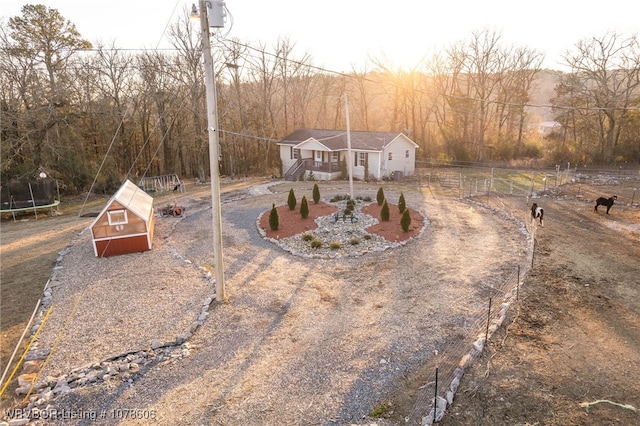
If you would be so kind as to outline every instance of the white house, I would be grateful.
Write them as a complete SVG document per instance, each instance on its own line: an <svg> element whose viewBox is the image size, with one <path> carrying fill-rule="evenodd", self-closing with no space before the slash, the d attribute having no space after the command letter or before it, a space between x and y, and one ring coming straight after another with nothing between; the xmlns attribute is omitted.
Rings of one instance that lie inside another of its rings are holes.
<svg viewBox="0 0 640 426"><path fill-rule="evenodd" d="M396 132L377 132L355 131L348 132L341 130L299 129L277 143L280 149L283 176L287 179L296 180L302 175L308 177L312 173L315 180L332 180L341 178L343 168L348 169L349 161L352 165L353 178L364 180L366 172L373 179L393 178L414 175L417 144L404 134ZM349 157L349 144L351 153Z"/></svg>
<svg viewBox="0 0 640 426"><path fill-rule="evenodd" d="M556 121L545 121L537 124L537 130L539 135L547 136L562 129L562 124Z"/></svg>

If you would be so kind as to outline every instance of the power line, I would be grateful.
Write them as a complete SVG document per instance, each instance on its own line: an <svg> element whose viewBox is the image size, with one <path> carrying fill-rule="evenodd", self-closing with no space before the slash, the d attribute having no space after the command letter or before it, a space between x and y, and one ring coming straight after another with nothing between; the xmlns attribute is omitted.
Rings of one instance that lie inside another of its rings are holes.
<svg viewBox="0 0 640 426"><path fill-rule="evenodd" d="M274 59L293 64L323 73L330 74L351 79L359 78L359 80L368 82L374 84L379 84L379 81L369 78L365 74L357 76L348 73L336 71L279 55L236 40L232 40L228 39L223 36L214 35L215 39L228 50L233 50L229 43L241 46L256 53L270 57ZM442 96L477 102L515 107L543 109L557 109L591 111L635 111L640 110L640 107L608 107L586 106L573 106L546 104L524 103L508 102L489 99L485 100L469 96L449 95L443 94ZM97 49L85 49L79 50L85 52L115 51L136 52L146 52L150 49L130 48L106 48L102 47ZM161 48L157 47L151 51L179 52L179 49L173 48ZM140 65L135 65L127 63L125 67L137 70L141 69ZM426 90L412 87L411 90L418 93L429 94ZM390 86L398 88L406 88L403 86L399 85L394 82L389 82ZM85 67L75 67L71 66L64 69L84 69ZM254 59L261 59L256 55L246 55ZM167 27L163 32L162 38Z"/></svg>

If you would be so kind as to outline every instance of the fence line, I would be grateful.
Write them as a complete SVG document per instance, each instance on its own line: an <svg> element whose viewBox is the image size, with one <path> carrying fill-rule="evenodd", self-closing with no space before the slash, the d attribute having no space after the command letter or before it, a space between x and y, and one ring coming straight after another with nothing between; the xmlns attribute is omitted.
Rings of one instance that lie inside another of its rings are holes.
<svg viewBox="0 0 640 426"><path fill-rule="evenodd" d="M582 168L570 168L563 170L527 170L461 167L450 168L438 167L416 169L415 174L404 179L415 183L417 187L428 188L431 194L459 198L469 198L474 197L479 200L487 196L486 204L489 204L489 198L496 195L534 198L559 192L559 188L569 183L574 184L573 189L577 189L577 194L572 194L576 199L590 202L596 200L584 198L582 192L582 184L595 187L602 186L614 187L626 183L606 196L614 195L618 197L616 204L640 208L640 169L614 169L606 170Z"/></svg>
<svg viewBox="0 0 640 426"><path fill-rule="evenodd" d="M489 339L502 324L512 304L516 303L520 285L523 280L522 270L528 271L529 265L515 265L513 271L504 277L500 285L492 288L491 295L487 298L485 308L472 317L464 339L441 347L435 354L437 362L436 371L426 379L426 384L420 391L416 402L409 416L407 424L412 425L428 425L441 420L447 407L453 403L454 397L465 371L469 368L482 352ZM436 389L436 383L440 383L440 388Z"/></svg>
<svg viewBox="0 0 640 426"><path fill-rule="evenodd" d="M497 284L492 283L489 297L485 301L485 309L480 310L470 318L470 323L464 339L450 343L442 347L435 353L436 367L433 373L426 379L426 383L419 391L417 399L407 421L407 425L416 425L427 426L440 421L446 412L447 407L451 405L465 372L481 354L493 335L503 323L509 310L519 301L520 286L525 280L534 263L536 243L536 225L527 209L522 209L522 217L513 218L524 223L529 234L528 255L523 264L514 265L513 270L499 279ZM463 191L465 179L459 174L459 196L470 197L477 194L489 194L494 190L506 187L504 180L496 184L496 178L483 179L479 177L474 180L466 178L467 185L470 181L479 187L478 191ZM509 194L529 197L536 182L535 176L530 179L528 188L514 192L512 183L509 183ZM454 178L449 176L443 180L455 189ZM441 185L441 175L437 180ZM450 192L451 196L457 196Z"/></svg>
<svg viewBox="0 0 640 426"><path fill-rule="evenodd" d="M518 196L531 196L537 193L546 191L552 187L560 186L575 179L575 170L559 171L555 173L543 172L531 172L503 171L497 172L492 169L488 171L469 170L461 171L445 169L418 169L415 176L421 186L427 186L431 187L437 184L444 195L456 196L460 198L477 196L494 192Z"/></svg>

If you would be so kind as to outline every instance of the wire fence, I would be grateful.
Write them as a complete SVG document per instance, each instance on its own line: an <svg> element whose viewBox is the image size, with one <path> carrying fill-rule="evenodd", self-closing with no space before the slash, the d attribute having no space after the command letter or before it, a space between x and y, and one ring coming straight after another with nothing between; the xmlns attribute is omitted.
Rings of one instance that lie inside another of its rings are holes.
<svg viewBox="0 0 640 426"><path fill-rule="evenodd" d="M476 196L493 192L517 196L532 196L540 192L546 192L549 188L560 186L575 179L575 170L568 170L552 172L542 171L516 171L487 169L466 169L462 170L452 169L418 169L414 177L418 182L420 186L436 187L441 191L441 195L456 196L461 198Z"/></svg>
<svg viewBox="0 0 640 426"><path fill-rule="evenodd" d="M514 262L513 268L493 278L490 283L479 283L488 288L486 300L477 301L479 305L474 314L467 318L464 336L442 346L435 355L435 369L426 379L426 383L419 391L415 404L407 420L407 425L430 425L440 421L445 414L447 407L453 403L454 398L465 372L481 354L486 345L505 320L509 311L519 301L521 285L533 265L535 252L535 234L537 226L527 209L522 209L521 216L514 219L522 222L528 231L528 255L518 263ZM496 192L515 196L530 197L538 184L544 189L544 180L530 173L526 186L522 178L498 178L489 171L486 176L476 176L448 171L436 173L424 174L421 183L425 183L443 195L466 197L483 204L482 196ZM569 174L558 175L558 179L565 181L569 178Z"/></svg>
<svg viewBox="0 0 640 426"><path fill-rule="evenodd" d="M437 366L433 372L426 380L426 384L420 390L415 405L408 418L407 425L430 425L441 420L448 406L453 403L454 396L466 371L478 357L493 334L503 323L511 306L519 300L520 287L527 272L533 261L533 248L526 264L514 265L512 271L508 272L490 286L489 296L481 303L485 305L484 309L478 309L476 314L467 319L467 325L464 338L458 339L454 342L440 348L435 354Z"/></svg>
<svg viewBox="0 0 640 426"><path fill-rule="evenodd" d="M562 186L568 183L574 184L568 195L573 199L589 201L588 194L582 194L581 184L597 187L604 186L615 187L619 201L632 208L640 208L640 168L589 169L567 168L563 170L558 166L553 170L525 170L503 169L489 167L451 166L438 165L434 167L425 167L418 169L412 178L419 187L426 187L435 195L464 198L488 205L492 198L504 196L526 197L527 201L531 197L535 198L551 192L560 193ZM448 406L452 404L455 394L466 371L480 355L496 330L503 324L508 312L519 300L521 286L533 265L536 248L536 224L527 208L523 208L516 219L524 224L529 234L528 254L523 263L514 265L512 270L503 274L491 283L489 294L484 302L484 309L480 309L468 319L465 335L440 348L435 355L435 368L426 380L426 384L420 389L413 409L407 419L407 425L430 425L441 420ZM631 181L630 185L617 186L622 180Z"/></svg>

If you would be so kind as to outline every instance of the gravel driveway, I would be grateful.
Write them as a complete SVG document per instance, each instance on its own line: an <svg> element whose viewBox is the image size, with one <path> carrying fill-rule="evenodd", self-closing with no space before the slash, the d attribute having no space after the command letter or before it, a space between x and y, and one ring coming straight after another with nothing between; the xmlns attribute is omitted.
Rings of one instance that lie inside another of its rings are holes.
<svg viewBox="0 0 640 426"><path fill-rule="evenodd" d="M54 308L37 345L52 350L40 380L116 358L131 364L131 357L148 356L132 372L112 374L94 382L64 391L40 405L75 413L98 413L100 424L225 425L337 425L360 423L409 377L453 339L473 341L467 321L485 307L486 292L527 257L527 237L515 220L458 200L436 198L415 189L403 189L408 205L426 213L430 225L420 238L394 250L342 260L298 258L261 238L256 229L256 218L274 203L284 204L288 187L274 186L277 194L255 195L241 191L223 197L223 238L227 302L207 304L214 291L210 276L213 266L210 198L185 195L186 216L179 218L158 218L153 251L104 259L94 258L88 233L80 234L61 261L52 279ZM86 419L47 420L47 424L95 424ZM346 191L338 185L321 187L323 198ZM124 418L123 410L132 410L145 419ZM359 191L375 196L376 187L358 187ZM191 328L185 342L175 339ZM192 327L204 313L205 318L197 327ZM391 187L387 196L398 196Z"/></svg>

